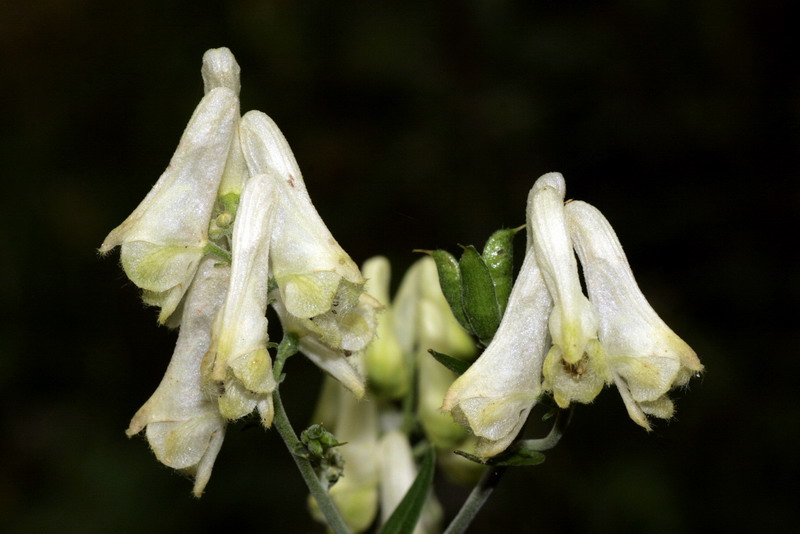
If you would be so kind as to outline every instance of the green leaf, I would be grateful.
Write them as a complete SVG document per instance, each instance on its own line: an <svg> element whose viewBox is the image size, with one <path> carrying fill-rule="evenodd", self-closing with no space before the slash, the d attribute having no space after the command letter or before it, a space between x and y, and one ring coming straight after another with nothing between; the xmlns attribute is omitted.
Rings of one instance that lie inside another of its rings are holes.
<svg viewBox="0 0 800 534"><path fill-rule="evenodd" d="M432 349L427 350L440 364L459 375L463 374L470 366L470 363L464 361L459 359L436 351Z"/></svg>
<svg viewBox="0 0 800 534"><path fill-rule="evenodd" d="M543 453L530 449L520 448L507 455L502 454L492 459L490 463L497 466L533 466L541 464L545 461L545 456Z"/></svg>
<svg viewBox="0 0 800 534"><path fill-rule="evenodd" d="M459 262L462 280L462 298L464 310L472 330L484 345L488 345L498 327L501 315L496 296L494 283L488 267L481 256L473 246L466 246Z"/></svg>
<svg viewBox="0 0 800 534"><path fill-rule="evenodd" d="M454 450L453 452L456 454L476 463L483 464L481 465L486 465L488 462L476 456L461 450Z"/></svg>
<svg viewBox="0 0 800 534"><path fill-rule="evenodd" d="M507 451L491 458L484 459L460 450L455 450L454 453L474 462L485 465L498 466L533 466L541 464L545 461L545 455L538 451L524 447L519 447L515 449Z"/></svg>
<svg viewBox="0 0 800 534"><path fill-rule="evenodd" d="M427 452L420 467L417 477L395 510L380 530L380 534L411 534L418 521L432 484L435 466L435 451L431 446Z"/></svg>

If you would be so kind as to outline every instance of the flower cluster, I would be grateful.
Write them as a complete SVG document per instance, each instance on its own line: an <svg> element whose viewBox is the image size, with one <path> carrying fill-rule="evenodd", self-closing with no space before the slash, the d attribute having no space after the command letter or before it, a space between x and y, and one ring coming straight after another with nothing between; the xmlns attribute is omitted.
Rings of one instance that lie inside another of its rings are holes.
<svg viewBox="0 0 800 534"><path fill-rule="evenodd" d="M301 351L358 395L363 395L365 379L345 357L366 347L374 335L378 302L364 293L365 280L356 265L337 243L313 206L290 147L273 121L260 111L239 115L239 67L228 48L206 51L202 66L205 94L189 122L166 171L134 212L104 240L99 252L106 253L120 245L123 271L143 292L144 302L161 307L159 323L181 327L176 349L164 379L152 397L135 415L127 432L130 436L146 428L147 439L161 462L196 476L194 493L201 494L223 440L226 422L257 411L264 426L270 426L273 418L272 393L276 387L268 345L266 309L272 302L286 331L297 335Z"/></svg>
<svg viewBox="0 0 800 534"><path fill-rule="evenodd" d="M408 423L395 401L408 402L413 380L416 374L416 414L430 446L447 451L440 456L442 466L450 476L468 478L475 465L451 453L454 447L470 448L468 432L439 410L445 392L455 378L456 374L441 365L428 353L428 349L450 353L461 359L472 360L476 351L475 344L453 315L440 288L434 259L426 256L414 263L404 275L393 301L389 297L391 269L386 257L379 256L368 259L361 268L367 281L366 292L385 308L378 318L377 335L365 350L351 358L364 367L368 382L368 394L360 401L345 393L342 385L326 378L313 421L333 430L337 440L346 443L340 450L344 463L344 475L330 490L331 497L342 512L345 521L354 532L364 531L373 523L380 509L381 523L387 520L413 482L416 474L408 433ZM436 532L442 514L436 499L430 495L415 533ZM311 512L322 521L322 516L310 498Z"/></svg>
<svg viewBox="0 0 800 534"><path fill-rule="evenodd" d="M559 406L565 408L573 402L590 403L606 384L615 383L632 420L649 430L648 415L668 419L675 411L667 393L674 387L686 384L693 374L704 370L695 353L659 318L638 288L618 239L610 224L597 209L581 201L564 202L566 185L560 173L548 173L537 180L529 194L527 213L527 245L524 263L510 295L506 311L492 341L476 362L451 387L442 406L478 437L477 455L485 459L504 451L516 436L541 393L550 392ZM582 268L589 298L582 290L576 253Z"/></svg>

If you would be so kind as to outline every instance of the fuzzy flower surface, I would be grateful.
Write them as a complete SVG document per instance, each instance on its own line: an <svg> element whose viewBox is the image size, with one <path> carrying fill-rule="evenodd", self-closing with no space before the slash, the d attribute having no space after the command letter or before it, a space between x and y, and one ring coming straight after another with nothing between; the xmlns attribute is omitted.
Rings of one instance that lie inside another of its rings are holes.
<svg viewBox="0 0 800 534"><path fill-rule="evenodd" d="M671 389L681 386L704 368L692 349L659 318L639 289L613 228L597 209L581 201L564 202L566 186L560 173L547 173L535 183L528 197L527 224L528 243L524 264L513 287L505 313L493 340L474 364L449 388L442 407L477 437L476 455L486 459L505 450L521 429L539 394L550 392L559 406L566 409L572 402L591 403L607 383L616 385L632 420L649 430L648 416L669 419L675 411L668 394ZM583 292L578 272L579 259L589 295Z"/></svg>
<svg viewBox="0 0 800 534"><path fill-rule="evenodd" d="M160 306L159 322L165 323L176 309L192 281L208 244L208 229L219 187L239 118L238 81L238 66L227 48L207 52L203 61L203 75L206 93L189 121L168 167L142 202L126 220L108 235L99 249L102 255L121 245L121 262L126 275L144 291L144 300L149 304Z"/></svg>
<svg viewBox="0 0 800 534"><path fill-rule="evenodd" d="M277 385L273 376L271 358L267 349L268 337L266 312L268 301L268 271L271 229L276 209L274 193L274 182L266 175L256 175L249 180L244 187L232 237L232 257L230 283L225 302L218 314L212 329L212 344L204 359L203 370L206 391L217 398L221 413L228 419L239 419L257 408L264 426L270 426L273 416L272 393Z"/></svg>
<svg viewBox="0 0 800 534"><path fill-rule="evenodd" d="M278 206L272 233L271 271L280 291L280 299L286 312L304 323L306 329L315 333L320 342L335 350L354 352L364 349L374 336L376 323L375 313L380 305L372 299L362 300L365 281L356 264L335 240L312 204L295 158L284 136L272 120L262 112L250 111L242 118L240 132L245 160L251 173L268 173L273 176Z"/></svg>
<svg viewBox="0 0 800 534"><path fill-rule="evenodd" d="M505 450L521 429L542 390L542 368L547 349L548 333L547 318L553 307L552 300L542 277L533 248L528 248L522 268L511 293L505 313L492 342L470 368L449 387L441 409L449 412L478 438L474 454L480 457L491 457Z"/></svg>
<svg viewBox="0 0 800 534"><path fill-rule="evenodd" d="M224 302L230 272L228 268L216 266L214 259L208 258L201 262L197 275L189 290L183 307L180 332L173 356L162 381L152 396L134 416L126 433L131 436L145 429L148 442L159 461L168 466L194 476L195 480L193 492L197 496L201 495L210 477L214 462L224 440L226 420L220 415L216 403L204 394L201 387L201 361L211 343L211 325L215 315Z"/></svg>
<svg viewBox="0 0 800 534"><path fill-rule="evenodd" d="M600 211L585 202L575 201L567 205L565 210L574 246L582 265L590 300L597 310L599 321L599 335L612 376L632 419L645 428L650 429L646 414L661 418L670 418L675 410L667 394L674 387L685 385L693 375L702 371L703 367L694 351L666 325L649 304L639 288L614 230Z"/></svg>

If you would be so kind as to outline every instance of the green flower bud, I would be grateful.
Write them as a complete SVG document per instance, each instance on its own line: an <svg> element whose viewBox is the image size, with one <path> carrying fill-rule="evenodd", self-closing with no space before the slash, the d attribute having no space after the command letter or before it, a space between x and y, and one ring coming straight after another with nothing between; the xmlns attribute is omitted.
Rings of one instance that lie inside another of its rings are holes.
<svg viewBox="0 0 800 534"><path fill-rule="evenodd" d="M459 264L462 280L462 298L464 310L472 331L485 344L489 344L499 324L501 316L491 272L481 256L474 247L469 246L464 248Z"/></svg>

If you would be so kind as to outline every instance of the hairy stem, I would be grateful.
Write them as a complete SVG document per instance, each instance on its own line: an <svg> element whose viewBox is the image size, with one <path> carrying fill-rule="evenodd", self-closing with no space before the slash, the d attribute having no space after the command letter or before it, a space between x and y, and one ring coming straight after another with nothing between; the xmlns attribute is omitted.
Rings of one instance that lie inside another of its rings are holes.
<svg viewBox="0 0 800 534"><path fill-rule="evenodd" d="M273 393L274 414L274 427L286 445L302 476L311 494L316 501L328 524L332 531L337 534L349 534L349 530L327 490L327 483L323 484L308 459L295 453L304 447L292 427L277 388ZM276 380L280 380L282 369L287 358L296 352L296 341L285 338L278 350L278 354L273 369Z"/></svg>

